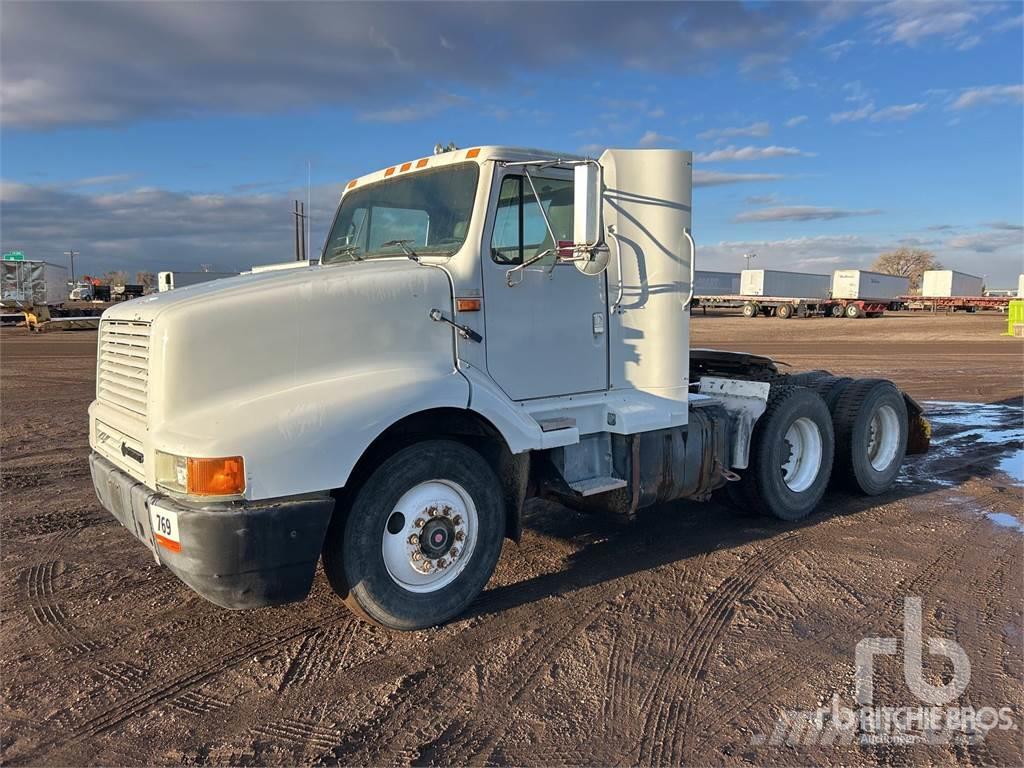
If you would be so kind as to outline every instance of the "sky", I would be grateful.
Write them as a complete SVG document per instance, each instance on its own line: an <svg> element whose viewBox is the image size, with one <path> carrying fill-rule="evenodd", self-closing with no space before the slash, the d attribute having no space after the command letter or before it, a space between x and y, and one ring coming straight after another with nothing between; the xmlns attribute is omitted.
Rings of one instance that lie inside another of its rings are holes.
<svg viewBox="0 0 1024 768"><path fill-rule="evenodd" d="M0 2L0 249L58 263L74 248L77 272L239 269L294 258L293 199L311 197L311 251L318 253L344 183L351 177L430 154L435 143L521 145L597 156L606 147L669 147L695 152L694 228L700 269L740 271L744 253L758 254L751 266L824 273L869 265L879 253L902 246L927 248L944 266L985 277L989 287L1015 287L1024 257L1024 2L605 3L102 3Z"/></svg>

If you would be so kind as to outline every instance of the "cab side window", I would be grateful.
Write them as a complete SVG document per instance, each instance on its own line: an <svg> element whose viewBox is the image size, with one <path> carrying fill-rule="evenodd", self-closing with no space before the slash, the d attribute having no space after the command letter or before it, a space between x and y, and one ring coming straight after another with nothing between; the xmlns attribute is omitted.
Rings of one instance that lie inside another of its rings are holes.
<svg viewBox="0 0 1024 768"><path fill-rule="evenodd" d="M553 242L531 187L524 177L510 175L503 179L499 194L491 246L492 259L499 264L516 265L527 261L544 252L549 251L537 264L553 264L556 259L555 249L561 244ZM573 184L572 180L532 177L542 206L557 240L571 242L573 233Z"/></svg>

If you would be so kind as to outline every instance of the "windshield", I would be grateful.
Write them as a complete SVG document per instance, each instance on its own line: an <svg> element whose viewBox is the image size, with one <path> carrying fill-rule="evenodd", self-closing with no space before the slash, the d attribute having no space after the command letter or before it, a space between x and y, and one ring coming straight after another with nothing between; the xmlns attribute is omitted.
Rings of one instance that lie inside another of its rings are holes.
<svg viewBox="0 0 1024 768"><path fill-rule="evenodd" d="M327 263L406 254L406 249L413 251L417 256L430 253L454 254L465 241L476 191L479 169L476 163L466 163L395 177L350 191L343 198L321 260Z"/></svg>

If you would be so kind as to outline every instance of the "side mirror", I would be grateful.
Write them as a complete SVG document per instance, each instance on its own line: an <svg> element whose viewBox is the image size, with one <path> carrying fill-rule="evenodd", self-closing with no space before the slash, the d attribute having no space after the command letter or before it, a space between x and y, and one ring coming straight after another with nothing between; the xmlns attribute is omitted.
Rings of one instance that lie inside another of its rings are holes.
<svg viewBox="0 0 1024 768"><path fill-rule="evenodd" d="M591 162L574 166L574 192L573 231L575 263L578 269L585 274L596 275L607 269L609 255L608 250L604 245L601 225L602 191L601 169L597 163Z"/></svg>
<svg viewBox="0 0 1024 768"><path fill-rule="evenodd" d="M574 173L574 243L577 248L584 246L593 247L600 244L601 236L600 220L601 208L600 204L601 190L600 168L595 164L588 163L575 166Z"/></svg>

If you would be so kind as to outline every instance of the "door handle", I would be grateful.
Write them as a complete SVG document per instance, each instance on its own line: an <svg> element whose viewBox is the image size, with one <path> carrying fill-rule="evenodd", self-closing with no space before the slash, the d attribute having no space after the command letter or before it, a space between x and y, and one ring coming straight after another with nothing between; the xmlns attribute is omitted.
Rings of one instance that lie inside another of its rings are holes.
<svg viewBox="0 0 1024 768"><path fill-rule="evenodd" d="M440 309L432 308L429 313L430 319L436 322L444 322L452 326L459 334L463 338L479 343L483 341L482 335L467 326L458 323L449 318L445 317Z"/></svg>

